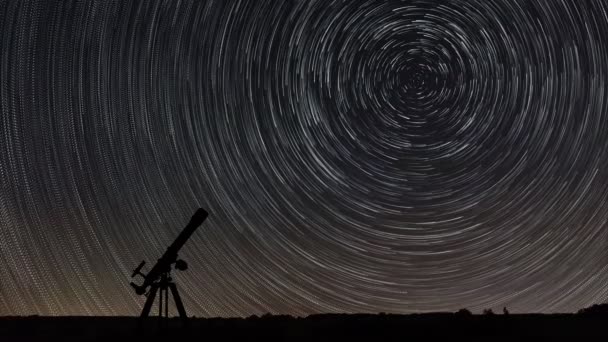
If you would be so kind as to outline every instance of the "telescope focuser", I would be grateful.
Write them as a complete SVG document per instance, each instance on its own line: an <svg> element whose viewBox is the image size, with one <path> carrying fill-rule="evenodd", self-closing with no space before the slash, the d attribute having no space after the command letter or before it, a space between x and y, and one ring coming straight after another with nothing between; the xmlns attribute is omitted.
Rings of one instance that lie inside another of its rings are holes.
<svg viewBox="0 0 608 342"><path fill-rule="evenodd" d="M142 261L136 268L133 272L132 274L132 278L134 278L138 275L142 276L142 278L146 279L146 275L143 273L141 271L145 264L145 261ZM146 293L146 288L143 286L138 285L133 282L130 282L130 284L135 290L135 291L138 295L142 295Z"/></svg>
<svg viewBox="0 0 608 342"><path fill-rule="evenodd" d="M130 284L135 290L136 294L140 295L144 295L147 291L145 290L147 289L142 286L138 285L133 282L130 282Z"/></svg>

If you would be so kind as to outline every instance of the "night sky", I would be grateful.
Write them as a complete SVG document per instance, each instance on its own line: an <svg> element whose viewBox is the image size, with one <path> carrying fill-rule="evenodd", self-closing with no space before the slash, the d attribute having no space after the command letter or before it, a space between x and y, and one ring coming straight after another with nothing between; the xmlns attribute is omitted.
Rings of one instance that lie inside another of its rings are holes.
<svg viewBox="0 0 608 342"><path fill-rule="evenodd" d="M189 271L174 274L189 314L199 316L381 312L403 313L508 307L511 312L570 312L608 299L608 2L602 0L304 1L0 1L0 315L138 315L144 301L128 284L132 270L145 258L147 271L201 206L211 214L179 253L190 265Z"/></svg>

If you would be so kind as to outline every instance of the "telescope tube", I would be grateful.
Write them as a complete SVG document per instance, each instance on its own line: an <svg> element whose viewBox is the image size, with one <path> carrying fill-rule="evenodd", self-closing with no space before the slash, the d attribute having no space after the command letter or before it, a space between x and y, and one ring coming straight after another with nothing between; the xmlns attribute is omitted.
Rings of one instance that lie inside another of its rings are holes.
<svg viewBox="0 0 608 342"><path fill-rule="evenodd" d="M166 254L175 253L176 255L179 251L194 232L204 221L208 217L208 212L200 207L192 217L190 221L186 227L182 231L175 240L168 248Z"/></svg>

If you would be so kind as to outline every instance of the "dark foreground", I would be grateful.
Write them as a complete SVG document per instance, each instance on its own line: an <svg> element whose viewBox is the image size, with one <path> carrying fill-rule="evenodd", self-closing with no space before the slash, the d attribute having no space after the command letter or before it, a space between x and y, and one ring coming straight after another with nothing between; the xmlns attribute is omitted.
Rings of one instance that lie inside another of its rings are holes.
<svg viewBox="0 0 608 342"><path fill-rule="evenodd" d="M151 341L161 340L174 342L183 341L345 341L351 340L372 341L405 341L413 337L441 337L446 340L464 336L468 340L480 340L487 337L502 337L497 340L517 340L522 336L535 337L542 341L549 337L608 337L608 316L590 316L569 314L549 315L464 315L447 313L443 314L398 315L315 315L304 318L295 318L288 316L268 316L243 319L235 318L191 319L187 325L177 319L168 319L163 326L155 317L142 322L132 317L0 317L0 340L5 341Z"/></svg>

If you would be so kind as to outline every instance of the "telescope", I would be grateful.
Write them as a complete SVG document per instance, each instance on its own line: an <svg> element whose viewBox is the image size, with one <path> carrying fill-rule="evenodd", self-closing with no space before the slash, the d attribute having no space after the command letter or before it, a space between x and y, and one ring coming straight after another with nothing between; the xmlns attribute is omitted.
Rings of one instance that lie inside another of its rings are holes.
<svg viewBox="0 0 608 342"><path fill-rule="evenodd" d="M188 267L187 263L184 260L178 259L178 253L197 228L204 222L208 215L207 211L199 207L186 226L157 262L147 274L141 273L146 261L141 262L132 273L131 277L141 276L144 282L140 285L130 281L130 284L138 295L146 295L147 299L140 317L148 317L157 293L160 289L159 304L159 317L168 317L168 291L171 290L177 309L181 318L187 318L185 310L177 289L176 285L172 280L170 272L174 268L181 271L185 271Z"/></svg>

